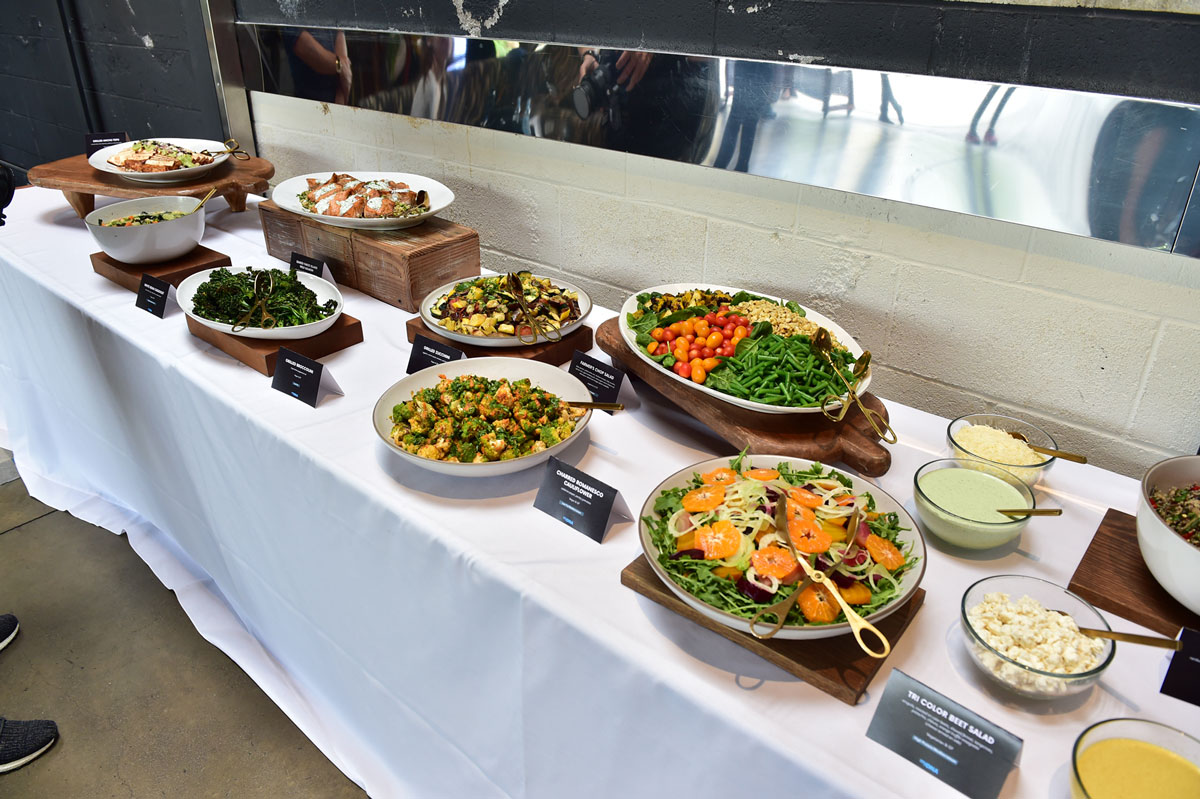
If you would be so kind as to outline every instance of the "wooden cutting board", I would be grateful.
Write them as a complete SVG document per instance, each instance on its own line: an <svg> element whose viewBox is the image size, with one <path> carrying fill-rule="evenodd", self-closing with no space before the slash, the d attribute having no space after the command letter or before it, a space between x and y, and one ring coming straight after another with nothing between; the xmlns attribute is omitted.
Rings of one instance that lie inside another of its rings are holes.
<svg viewBox="0 0 1200 799"><path fill-rule="evenodd" d="M653 388L700 421L738 450L748 448L751 453L794 456L829 464L841 462L865 475L875 477L885 474L891 466L891 453L879 440L867 420L857 408L852 408L841 422L830 421L820 412L805 414L767 414L741 408L696 390L674 379L660 367L648 363L631 350L621 336L616 318L603 323L596 331L597 345L630 373L638 376ZM886 419L888 415L882 402L869 393L861 396L863 403Z"/></svg>
<svg viewBox="0 0 1200 799"><path fill-rule="evenodd" d="M1137 541L1136 520L1134 516L1109 508L1068 585L1069 589L1097 607L1137 623L1166 636L1175 637L1183 626L1200 630L1200 617L1179 603L1162 588L1146 566Z"/></svg>
<svg viewBox="0 0 1200 799"><path fill-rule="evenodd" d="M198 338L265 375L273 377L279 348L282 346L309 358L318 359L364 341L361 321L343 312L329 329L318 335L301 339L255 339L237 336L205 326L191 317L187 316L187 325L190 332Z"/></svg>
<svg viewBox="0 0 1200 799"><path fill-rule="evenodd" d="M155 264L129 264L118 261L104 252L97 252L90 255L90 260L96 273L135 293L139 290L143 273L168 282L177 287L187 277L198 272L223 266L231 266L231 260L228 256L210 249L199 244L195 249L188 253L172 260Z"/></svg>
<svg viewBox="0 0 1200 799"><path fill-rule="evenodd" d="M245 211L247 194L267 192L268 179L274 175L274 166L263 158L254 158L244 161L232 158L194 180L177 183L146 183L129 180L114 174L98 171L89 164L86 155L82 154L33 167L27 174L31 185L60 190L81 219L95 209L95 195L129 199L154 196L188 196L202 198L213 188L217 188L217 194L225 198L231 210L238 212Z"/></svg>
<svg viewBox="0 0 1200 799"><path fill-rule="evenodd" d="M852 635L807 641L773 639L764 641L711 620L686 604L667 588L654 572L645 556L641 555L621 572L621 583L657 603L750 651L835 698L851 705L857 704L887 659L874 658L864 653ZM924 601L925 591L919 587L906 604L875 625L888 640L894 650Z"/></svg>

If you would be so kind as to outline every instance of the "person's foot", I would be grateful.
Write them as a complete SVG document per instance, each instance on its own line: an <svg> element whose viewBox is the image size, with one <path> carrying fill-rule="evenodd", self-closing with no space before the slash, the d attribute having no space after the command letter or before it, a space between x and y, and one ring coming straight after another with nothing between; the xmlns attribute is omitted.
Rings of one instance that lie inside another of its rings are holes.
<svg viewBox="0 0 1200 799"><path fill-rule="evenodd" d="M11 614L0 615L0 650L3 650L15 637L19 629L19 624L17 618Z"/></svg>
<svg viewBox="0 0 1200 799"><path fill-rule="evenodd" d="M0 774L16 769L30 762L48 750L58 738L58 731L55 722L46 720L16 721L0 718Z"/></svg>
<svg viewBox="0 0 1200 799"><path fill-rule="evenodd" d="M904 119L903 115L902 110L899 106L895 106L895 109L899 124L902 125L904 124Z"/></svg>
<svg viewBox="0 0 1200 799"><path fill-rule="evenodd" d="M966 136L965 139L968 144L980 144L980 139L977 133L973 131L969 131Z"/></svg>
<svg viewBox="0 0 1200 799"><path fill-rule="evenodd" d="M989 129L985 134L983 141L984 144L990 146L997 146L998 140L994 131Z"/></svg>
<svg viewBox="0 0 1200 799"><path fill-rule="evenodd" d="M882 113L879 117L879 121L886 124L893 124L889 117L886 113Z"/></svg>

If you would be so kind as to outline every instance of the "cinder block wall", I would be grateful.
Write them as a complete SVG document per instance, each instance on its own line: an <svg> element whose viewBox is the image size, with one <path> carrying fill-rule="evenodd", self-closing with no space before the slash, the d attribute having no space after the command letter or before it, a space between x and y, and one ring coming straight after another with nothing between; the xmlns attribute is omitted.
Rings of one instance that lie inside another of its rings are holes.
<svg viewBox="0 0 1200 799"><path fill-rule="evenodd" d="M428 175L449 185L458 197L445 216L480 231L485 267L499 271L521 268L564 277L585 287L599 304L616 308L631 291L662 282L700 280L787 295L834 318L875 354L873 392L948 417L985 409L1009 413L1044 424L1066 449L1088 452L1095 464L1133 476L1164 456L1195 453L1200 438L1200 263L1192 259L754 176L503 133L253 92L252 99L259 153L275 163L277 179L324 169L395 170Z"/></svg>

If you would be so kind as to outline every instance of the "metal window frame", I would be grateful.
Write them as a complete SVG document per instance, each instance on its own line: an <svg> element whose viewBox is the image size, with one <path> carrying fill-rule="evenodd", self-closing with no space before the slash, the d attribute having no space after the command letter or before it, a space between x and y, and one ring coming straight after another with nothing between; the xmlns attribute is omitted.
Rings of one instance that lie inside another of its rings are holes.
<svg viewBox="0 0 1200 799"><path fill-rule="evenodd" d="M222 126L229 136L236 138L242 148L252 155L257 155L252 116L239 55L237 16L234 0L200 0L201 9Z"/></svg>

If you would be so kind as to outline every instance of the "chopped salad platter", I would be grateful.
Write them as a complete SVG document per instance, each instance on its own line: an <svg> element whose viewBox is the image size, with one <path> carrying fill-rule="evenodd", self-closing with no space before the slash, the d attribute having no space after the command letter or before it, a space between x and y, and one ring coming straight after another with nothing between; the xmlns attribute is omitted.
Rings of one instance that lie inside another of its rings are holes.
<svg viewBox="0 0 1200 799"><path fill-rule="evenodd" d="M805 459L745 454L700 462L671 476L651 492L641 512L640 535L645 556L657 575L676 596L712 621L748 633L752 616L804 584L804 571L775 531L775 503L788 496L788 530L798 551L814 569L827 572L844 599L869 621L876 622L899 610L918 588L925 569L924 537L901 503L870 483ZM808 584L776 637L786 639L818 639L846 634L851 630L826 588ZM860 521L852 531L846 528L857 510Z"/></svg>
<svg viewBox="0 0 1200 799"><path fill-rule="evenodd" d="M679 282L652 287L628 298L617 316L623 340L639 359L661 369L668 378L739 408L770 414L817 414L829 394L839 398L825 404L830 410L840 407L846 389L835 370L851 381L854 364L863 354L863 348L841 327L822 315L795 302L730 287ZM822 327L830 333L833 345L826 358L814 345L815 332ZM859 394L866 391L872 377L869 370L858 384Z"/></svg>

